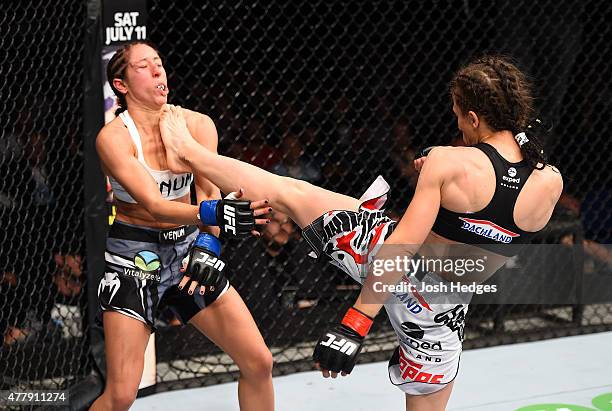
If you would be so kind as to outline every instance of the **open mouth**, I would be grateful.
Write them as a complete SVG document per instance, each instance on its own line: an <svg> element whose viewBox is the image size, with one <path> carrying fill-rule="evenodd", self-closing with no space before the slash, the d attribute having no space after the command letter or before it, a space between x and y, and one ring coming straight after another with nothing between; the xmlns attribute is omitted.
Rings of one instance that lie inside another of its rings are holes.
<svg viewBox="0 0 612 411"><path fill-rule="evenodd" d="M167 91L167 87L163 84L158 84L157 86L157 90L158 89L162 91Z"/></svg>

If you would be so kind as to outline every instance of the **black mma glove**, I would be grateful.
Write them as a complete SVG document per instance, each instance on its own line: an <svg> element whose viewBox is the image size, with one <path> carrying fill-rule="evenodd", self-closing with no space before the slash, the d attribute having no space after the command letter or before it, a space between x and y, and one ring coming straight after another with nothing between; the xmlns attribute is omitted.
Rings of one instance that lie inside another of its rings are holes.
<svg viewBox="0 0 612 411"><path fill-rule="evenodd" d="M363 342L374 320L357 309L350 307L339 325L334 327L327 331L317 344L314 350L313 357L314 361L319 364L320 369L338 373L343 372L348 374L352 371L362 347Z"/></svg>
<svg viewBox="0 0 612 411"><path fill-rule="evenodd" d="M221 235L233 238L243 238L249 236L255 228L255 217L253 211L250 207L251 201L237 200L225 198L220 200L207 200L200 203L198 217L202 224L209 226L219 226L221 231Z"/></svg>
<svg viewBox="0 0 612 411"><path fill-rule="evenodd" d="M197 237L189 253L189 259L183 275L188 277L199 285L207 287L217 287L222 284L224 277L222 272L226 264L219 258L221 247L221 243L216 237L208 233L200 233Z"/></svg>

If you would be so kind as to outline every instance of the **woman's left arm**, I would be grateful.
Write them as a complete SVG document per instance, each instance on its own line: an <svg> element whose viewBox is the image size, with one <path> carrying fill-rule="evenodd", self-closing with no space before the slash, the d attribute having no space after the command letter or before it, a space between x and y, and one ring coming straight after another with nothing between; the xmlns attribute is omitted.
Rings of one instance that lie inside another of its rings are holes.
<svg viewBox="0 0 612 411"><path fill-rule="evenodd" d="M394 231L386 240L378 252L373 263L354 307L372 318L376 316L389 296L388 292L380 291L387 288L383 286L397 284L405 273L396 262L398 257L403 260L401 266L404 266L403 261L414 256L425 240L430 232L437 216L441 199L441 190L446 176L450 172L447 150L443 148L436 148L429 153L420 173L414 196ZM374 272L373 267L380 268Z"/></svg>

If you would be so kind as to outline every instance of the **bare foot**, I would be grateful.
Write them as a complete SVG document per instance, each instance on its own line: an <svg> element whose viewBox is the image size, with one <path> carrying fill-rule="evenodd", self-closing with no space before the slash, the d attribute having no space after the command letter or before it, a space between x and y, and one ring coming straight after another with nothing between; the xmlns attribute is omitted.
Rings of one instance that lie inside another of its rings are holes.
<svg viewBox="0 0 612 411"><path fill-rule="evenodd" d="M165 148L168 167L173 173L183 173L192 172L191 167L182 160L187 149L186 147L189 143L194 141L187 127L186 121L180 107L166 104L162 111L159 124L161 135Z"/></svg>

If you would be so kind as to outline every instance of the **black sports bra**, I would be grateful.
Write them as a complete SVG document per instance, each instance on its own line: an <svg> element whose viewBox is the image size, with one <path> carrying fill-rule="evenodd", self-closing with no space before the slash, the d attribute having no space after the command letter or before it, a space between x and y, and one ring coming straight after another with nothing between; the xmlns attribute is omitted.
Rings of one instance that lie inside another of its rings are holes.
<svg viewBox="0 0 612 411"><path fill-rule="evenodd" d="M515 224L513 216L514 208L519 194L534 169L524 161L516 163L507 162L490 144L480 143L474 146L485 153L493 165L496 177L496 185L494 194L489 204L482 210L472 213L462 213L452 212L440 206L432 231L437 234L448 239L462 243L475 245L481 248L506 256L512 256L518 253L520 247L507 245L523 245L529 243L535 232L529 232L522 230Z"/></svg>

